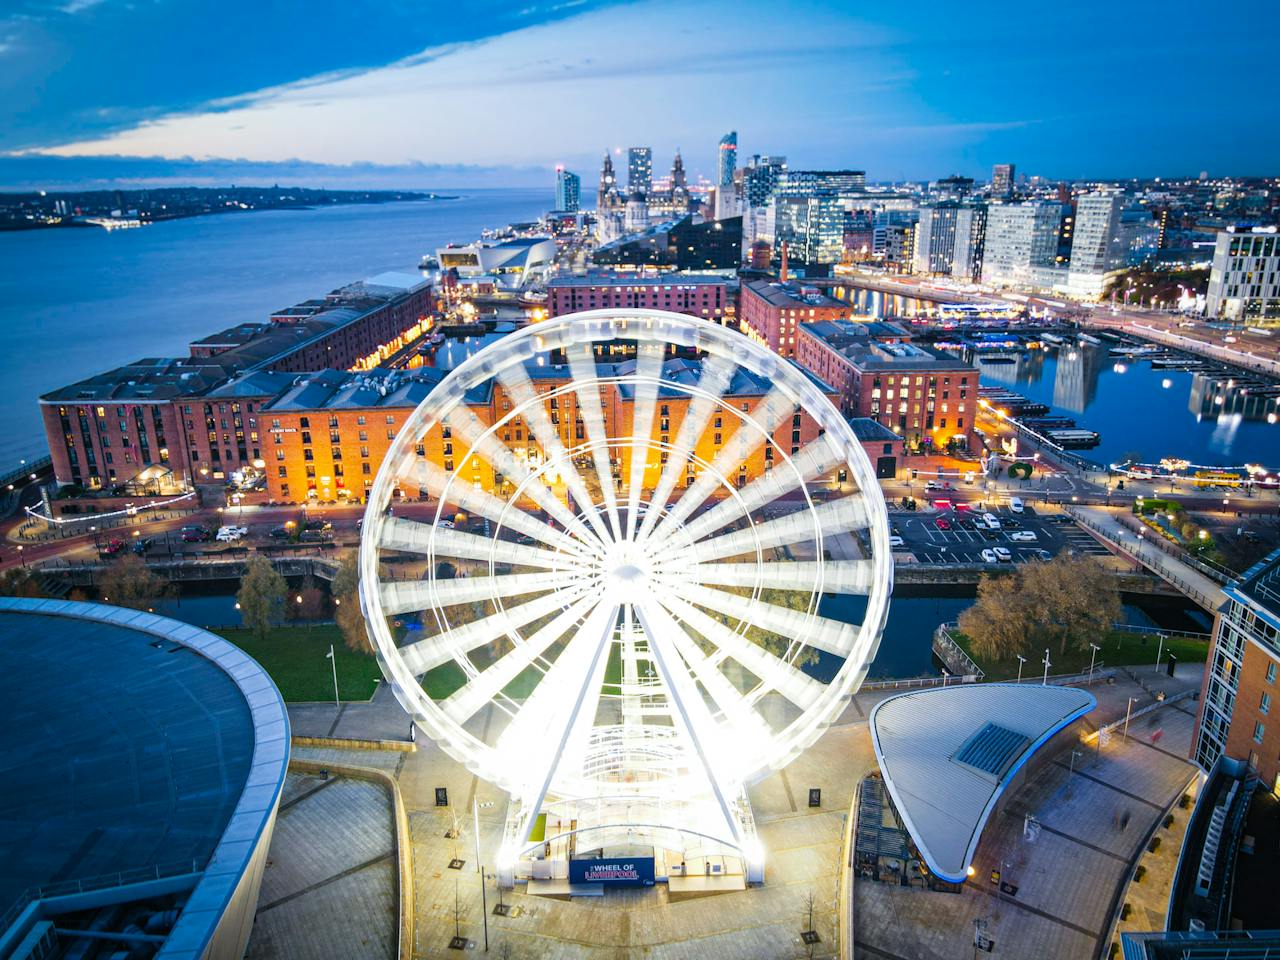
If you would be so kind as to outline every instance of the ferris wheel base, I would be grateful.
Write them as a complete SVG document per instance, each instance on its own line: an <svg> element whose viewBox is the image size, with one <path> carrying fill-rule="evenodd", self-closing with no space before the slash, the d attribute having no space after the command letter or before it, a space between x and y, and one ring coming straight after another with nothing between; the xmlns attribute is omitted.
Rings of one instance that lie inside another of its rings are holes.
<svg viewBox="0 0 1280 960"><path fill-rule="evenodd" d="M536 810L524 808L514 797L509 805L498 863L498 883L508 890L521 881L530 883L528 892L552 896L593 895L588 888L612 885L641 886L667 882L671 896L703 896L763 884L765 877L765 858L744 788L731 804L733 823L726 822L712 796L683 798L623 796L549 801Z"/></svg>

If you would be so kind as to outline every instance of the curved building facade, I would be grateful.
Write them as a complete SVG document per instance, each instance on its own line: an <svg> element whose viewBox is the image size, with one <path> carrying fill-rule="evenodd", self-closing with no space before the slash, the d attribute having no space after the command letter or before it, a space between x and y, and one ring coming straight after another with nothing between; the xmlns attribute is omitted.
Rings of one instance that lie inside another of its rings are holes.
<svg viewBox="0 0 1280 960"><path fill-rule="evenodd" d="M248 940L288 761L290 728L281 696L261 666L229 642L197 627L147 613L99 604L0 597L0 756L7 788L0 794L0 910L0 957L63 956L106 941L135 956L173 958L241 958Z"/></svg>

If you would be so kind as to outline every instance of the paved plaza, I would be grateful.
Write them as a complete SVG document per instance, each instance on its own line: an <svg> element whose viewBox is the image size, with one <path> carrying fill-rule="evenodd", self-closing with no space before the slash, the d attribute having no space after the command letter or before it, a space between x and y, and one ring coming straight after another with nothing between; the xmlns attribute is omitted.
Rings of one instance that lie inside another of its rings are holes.
<svg viewBox="0 0 1280 960"><path fill-rule="evenodd" d="M395 777L407 808L413 847L416 958L447 956L455 931L483 953L487 908L489 952L499 957L577 960L584 958L834 958L844 826L858 782L876 767L866 720L874 705L895 691L868 691L855 696L837 723L803 756L750 790L760 835L768 854L765 886L717 896L672 902L664 885L565 901L526 895L522 887L500 893L507 917L494 914L500 896L491 874L505 815L506 795L478 778L422 737L415 752L295 744L294 758L377 768ZM1118 730L1100 750L1082 747L1072 773L1069 755L1062 755L1016 793L987 828L975 859L976 877L958 896L861 881L854 886L854 955L872 958L970 958L974 918L985 919L998 956L1076 959L1104 955L1121 892L1149 833L1194 775L1187 754L1196 704L1185 699L1134 719L1125 743ZM250 949L251 958L283 956L285 937L317 946L316 956L395 957L395 858L384 791L373 784L339 779L325 787L316 777L291 775ZM389 691L380 690L369 703L297 705L289 708L295 736L406 740L409 724ZM1155 702L1155 694L1175 695L1199 685L1199 665L1184 665L1173 680L1150 669L1131 676L1091 687L1100 703L1084 722L1089 730L1123 717L1131 696L1135 712ZM1002 895L988 880L993 868L1018 887L1016 896ZM810 896L819 943L810 948L799 937L807 927ZM482 895L473 816L479 812L479 860L490 873ZM1040 822L1034 841L1023 836L1026 813ZM821 788L821 807L808 807L809 789ZM437 787L448 790L449 807L435 806Z"/></svg>

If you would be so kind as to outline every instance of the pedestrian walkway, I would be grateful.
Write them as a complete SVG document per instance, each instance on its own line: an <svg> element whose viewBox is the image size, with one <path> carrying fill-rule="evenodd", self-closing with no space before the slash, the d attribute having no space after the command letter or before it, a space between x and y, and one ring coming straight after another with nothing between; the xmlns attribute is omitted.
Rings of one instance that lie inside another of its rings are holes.
<svg viewBox="0 0 1280 960"><path fill-rule="evenodd" d="M1127 529L1118 518L1120 508L1086 507L1072 507L1067 510L1085 528L1139 562L1207 610L1214 611L1223 600L1219 584L1190 565L1164 552L1153 544L1144 542L1145 538Z"/></svg>

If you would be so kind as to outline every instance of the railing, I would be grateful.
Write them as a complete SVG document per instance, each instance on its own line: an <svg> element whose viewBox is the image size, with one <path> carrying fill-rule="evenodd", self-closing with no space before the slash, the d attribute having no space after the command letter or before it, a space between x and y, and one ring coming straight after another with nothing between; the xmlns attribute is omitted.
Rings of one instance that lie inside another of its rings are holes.
<svg viewBox="0 0 1280 960"><path fill-rule="evenodd" d="M1188 551L1164 537L1160 529L1144 523L1130 514L1123 514L1117 517L1117 522L1131 532L1138 534L1143 534L1143 538L1167 554L1199 570L1207 576L1224 584L1230 583L1240 576L1237 572L1221 564L1192 556ZM1148 539L1147 532L1155 534Z"/></svg>
<svg viewBox="0 0 1280 960"><path fill-rule="evenodd" d="M959 644L955 640L952 635L952 630L956 627L956 623L942 623L933 633L933 652L951 671L953 675L964 676L973 676L979 680L986 676L984 672Z"/></svg>
<svg viewBox="0 0 1280 960"><path fill-rule="evenodd" d="M16 483L20 480L28 478L33 474L37 475L43 471L52 468L51 456L46 454L16 468L12 468L7 472L0 475L0 487L6 487L11 483Z"/></svg>
<svg viewBox="0 0 1280 960"><path fill-rule="evenodd" d="M183 860L147 867L26 888L0 917L0 932L8 930L26 907L32 903L40 900L130 885L173 877L201 873L204 866L197 860Z"/></svg>
<svg viewBox="0 0 1280 960"><path fill-rule="evenodd" d="M1178 637L1208 642L1212 638L1212 634L1204 632L1190 631L1121 623L1113 623L1112 628L1117 631L1150 635L1154 636L1161 635L1167 638Z"/></svg>
<svg viewBox="0 0 1280 960"><path fill-rule="evenodd" d="M1211 611L1216 610L1220 601L1208 597L1196 587L1158 563L1149 560L1141 547L1133 545L1122 539L1115 537L1111 532L1076 511L1068 510L1068 512L1078 524L1094 532L1155 573L1205 609Z"/></svg>

